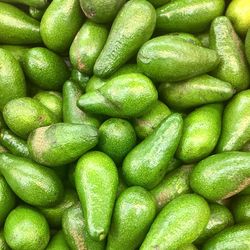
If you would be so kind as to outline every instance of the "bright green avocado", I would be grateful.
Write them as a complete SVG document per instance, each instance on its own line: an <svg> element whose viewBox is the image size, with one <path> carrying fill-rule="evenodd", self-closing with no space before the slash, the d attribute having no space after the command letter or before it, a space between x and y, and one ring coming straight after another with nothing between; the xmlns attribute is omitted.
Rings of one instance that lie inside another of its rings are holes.
<svg viewBox="0 0 250 250"><path fill-rule="evenodd" d="M4 2L12 4L21 4L30 6L42 9L46 7L48 4L48 0L2 0L2 2Z"/></svg>
<svg viewBox="0 0 250 250"><path fill-rule="evenodd" d="M58 231L51 239L46 249L47 250L71 250L68 245L65 239L64 233L62 231Z"/></svg>

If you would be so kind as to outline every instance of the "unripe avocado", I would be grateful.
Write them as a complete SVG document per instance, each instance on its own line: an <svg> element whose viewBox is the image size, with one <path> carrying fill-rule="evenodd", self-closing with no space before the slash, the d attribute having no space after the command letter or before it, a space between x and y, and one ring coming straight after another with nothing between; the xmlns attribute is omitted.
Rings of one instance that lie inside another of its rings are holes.
<svg viewBox="0 0 250 250"><path fill-rule="evenodd" d="M165 206L155 219L145 239L140 248L140 250L162 249L175 250L184 245L192 243L200 234L208 223L210 215L210 211L209 207L207 203L203 198L198 195L194 194L185 194L179 197L178 197Z"/></svg>
<svg viewBox="0 0 250 250"><path fill-rule="evenodd" d="M40 23L36 20L31 17L21 10L14 6L9 4L0 2L0 43L7 44L14 44L18 45L31 44L37 44L42 42L40 34Z"/></svg>
<svg viewBox="0 0 250 250"><path fill-rule="evenodd" d="M30 6L42 9L46 7L48 3L48 0L2 0L2 2L4 2L12 4L21 4Z"/></svg>
<svg viewBox="0 0 250 250"><path fill-rule="evenodd" d="M250 221L250 195L241 195L243 196L234 197L231 201L231 203L230 208L233 214L236 223L249 223Z"/></svg>
<svg viewBox="0 0 250 250"><path fill-rule="evenodd" d="M246 36L245 43L245 50L247 59L249 64L250 64L250 27L249 29Z"/></svg>
<svg viewBox="0 0 250 250"><path fill-rule="evenodd" d="M33 131L30 135L28 139L28 146L31 157L37 162L46 166L53 167L62 166L73 162L86 152L92 148L97 145L98 139L98 132L96 128L88 125L82 124L58 123L53 125L39 128Z"/></svg>
<svg viewBox="0 0 250 250"><path fill-rule="evenodd" d="M49 226L44 216L34 209L30 207L26 206L19 206L12 211L7 218L4 227L4 236L8 245L14 250L44 250L49 242L50 235Z"/></svg>
<svg viewBox="0 0 250 250"><path fill-rule="evenodd" d="M9 246L8 246L4 237L4 233L2 228L0 231L0 249L3 250L10 250Z"/></svg>
<svg viewBox="0 0 250 250"><path fill-rule="evenodd" d="M131 250L136 249L140 246L148 231L151 225L156 214L156 207L153 198L150 193L141 187L135 186L129 188L122 192L118 198L114 209L111 227L108 237L107 245L106 250L113 250L117 249L122 250Z"/></svg>
<svg viewBox="0 0 250 250"><path fill-rule="evenodd" d="M4 49L8 51L13 55L11 56L14 56L17 61L21 63L21 61L25 53L29 48L29 46L23 45L1 45L0 43L0 48Z"/></svg>
<svg viewBox="0 0 250 250"><path fill-rule="evenodd" d="M62 231L58 231L51 239L47 247L46 246L46 250L71 250L67 243L65 239L64 233Z"/></svg>
<svg viewBox="0 0 250 250"><path fill-rule="evenodd" d="M155 26L156 18L155 10L149 2L145 0L129 0L123 7L116 17L113 23L106 43L103 49L94 66L94 74L100 77L106 78L113 74L113 73L134 56L142 45L144 43L150 38L153 32Z"/></svg>
<svg viewBox="0 0 250 250"><path fill-rule="evenodd" d="M69 78L70 74L66 64L62 58L53 52L46 48L39 47L35 47L28 50L23 57L22 64L25 74L32 83L46 90L60 90L65 81Z"/></svg>
<svg viewBox="0 0 250 250"><path fill-rule="evenodd" d="M13 56L10 52L4 49L0 48L0 59L1 57L0 66L0 111L2 111L5 105L10 101L16 98L23 97L26 95L26 87L25 78L22 70L21 67L18 62ZM0 4L0 10L1 8L1 2ZM1 23L1 18L0 21Z"/></svg>
<svg viewBox="0 0 250 250"><path fill-rule="evenodd" d="M28 204L35 206L40 206L45 207L52 206L56 204L62 200L63 196L63 186L61 181L57 175L53 170L37 164L26 158L19 157L12 155L8 153L0 153L0 171L15 194L21 199Z"/></svg>
<svg viewBox="0 0 250 250"><path fill-rule="evenodd" d="M46 47L58 53L62 53L66 52L69 48L75 36L83 23L84 17L81 10L80 5L78 0L53 0L52 2L46 10L42 18L41 23L41 33L42 39Z"/></svg>

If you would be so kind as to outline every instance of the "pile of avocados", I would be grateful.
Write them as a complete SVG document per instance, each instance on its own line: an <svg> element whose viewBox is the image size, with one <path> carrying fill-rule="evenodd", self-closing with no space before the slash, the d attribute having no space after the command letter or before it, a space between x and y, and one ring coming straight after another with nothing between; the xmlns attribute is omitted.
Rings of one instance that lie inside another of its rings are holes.
<svg viewBox="0 0 250 250"><path fill-rule="evenodd" d="M0 250L214 250L250 250L250 0L0 0Z"/></svg>

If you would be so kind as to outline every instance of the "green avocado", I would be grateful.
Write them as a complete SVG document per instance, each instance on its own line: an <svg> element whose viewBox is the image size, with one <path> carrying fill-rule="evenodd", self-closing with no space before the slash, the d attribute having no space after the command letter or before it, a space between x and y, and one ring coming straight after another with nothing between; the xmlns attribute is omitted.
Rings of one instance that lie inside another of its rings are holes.
<svg viewBox="0 0 250 250"><path fill-rule="evenodd" d="M96 151L92 151L84 155L78 160L75 173L75 178L76 188L78 195L80 199L87 225L87 229L89 233L93 240L98 241L103 241L106 237L110 228L111 218L115 202L117 192L118 184L118 172L116 166L111 158L107 155L101 152Z"/></svg>
<svg viewBox="0 0 250 250"><path fill-rule="evenodd" d="M138 73L132 73L130 74L120 75L110 80L103 86L99 89L87 93L81 96L78 102L78 106L85 111L93 113L117 117L127 118L140 116L147 112L157 100L158 96L157 90L151 80L147 77L142 74Z"/></svg>
<svg viewBox="0 0 250 250"><path fill-rule="evenodd" d="M66 64L62 58L53 52L46 48L39 47L35 47L28 50L25 54L22 61L23 71L24 69L25 74L32 83L46 90L60 90L65 81L69 78L70 74Z"/></svg>
<svg viewBox="0 0 250 250"><path fill-rule="evenodd" d="M246 36L245 43L245 51L248 62L250 65L250 27L249 29Z"/></svg>
<svg viewBox="0 0 250 250"><path fill-rule="evenodd" d="M202 46L201 42L200 41L196 36L195 38L195 35L188 33L180 32L177 32L168 34L170 36L177 37L185 41L198 46Z"/></svg>
<svg viewBox="0 0 250 250"><path fill-rule="evenodd" d="M130 250L136 249L140 246L148 231L153 221L156 214L156 207L153 198L150 193L141 187L135 186L134 187L130 187L121 193L116 202L115 208L114 209L111 227L108 237L107 245L106 250L113 250L117 249L122 250Z"/></svg>
<svg viewBox="0 0 250 250"><path fill-rule="evenodd" d="M31 17L21 10L14 6L9 4L0 2L0 43L11 45L9 44L17 45L34 44L43 43L40 35L40 23L36 20Z"/></svg>
<svg viewBox="0 0 250 250"><path fill-rule="evenodd" d="M188 245L183 245L183 246L178 248L177 250L198 250L198 249L195 245L191 244L186 244Z"/></svg>
<svg viewBox="0 0 250 250"><path fill-rule="evenodd" d="M21 67L18 62L10 52L4 49L0 48L0 59L1 57L0 66L0 111L2 111L5 105L10 101L16 98L23 97L26 95L26 87L25 78L22 70ZM0 4L0 10L1 8L1 2ZM0 21L1 23L1 18Z"/></svg>
<svg viewBox="0 0 250 250"><path fill-rule="evenodd" d="M86 152L98 144L98 132L96 128L88 125L82 124L58 123L50 126L41 127L33 131L30 135L28 139L28 146L31 157L37 162L46 166L53 167L62 166L73 162Z"/></svg>
<svg viewBox="0 0 250 250"><path fill-rule="evenodd" d="M39 9L35 7L29 6L29 15L33 18L39 21L40 21L46 9Z"/></svg>
<svg viewBox="0 0 250 250"><path fill-rule="evenodd" d="M151 2L151 4L155 7L159 7L169 2L171 0L149 0L147 1Z"/></svg>
<svg viewBox="0 0 250 250"><path fill-rule="evenodd" d="M62 53L66 52L69 48L75 36L82 25L84 19L84 15L82 13L79 2L78 0L53 0L52 2L46 10L42 18L41 23L41 33L42 39L47 48L52 50L58 53Z"/></svg>
<svg viewBox="0 0 250 250"><path fill-rule="evenodd" d="M104 46L108 36L108 28L103 25L94 23L90 21L86 21L81 28L75 37L73 42L71 45L69 53L72 66L77 69L81 72L88 75L92 75L95 62L100 53Z"/></svg>
<svg viewBox="0 0 250 250"><path fill-rule="evenodd" d="M214 19L211 26L210 33L210 48L216 50L218 54L220 59L220 63L216 69L211 73L216 77L224 81L231 83L234 88L238 91L242 90L247 89L250 83L250 73L248 68L247 61L244 54L244 47L242 42L235 31L233 26L228 18L224 16L222 16Z"/></svg>
<svg viewBox="0 0 250 250"><path fill-rule="evenodd" d="M222 133L220 139L218 143L217 150L219 152L230 151L241 150L248 141L250 141L250 90L246 90L239 93L233 97L227 105L224 112L223 117Z"/></svg>
<svg viewBox="0 0 250 250"><path fill-rule="evenodd" d="M82 91L85 91L87 83L88 82L90 78L86 74L82 73L76 69L73 68L71 71L71 76L69 80L74 82L78 84Z"/></svg>
<svg viewBox="0 0 250 250"><path fill-rule="evenodd" d="M2 228L0 231L0 249L3 250L10 250L9 246L8 246L4 237L4 233Z"/></svg>
<svg viewBox="0 0 250 250"><path fill-rule="evenodd" d="M219 58L217 54L214 50L206 48L193 44L182 39L177 36L169 35L164 35L152 39L145 43L140 49L137 56L137 61L138 65L142 72L151 78L157 81L162 82L170 82L183 80L212 71L219 63Z"/></svg>
<svg viewBox="0 0 250 250"><path fill-rule="evenodd" d="M65 237L62 231L58 231L51 239L47 247L46 246L46 250L71 250L68 245L65 239Z"/></svg>
<svg viewBox="0 0 250 250"><path fill-rule="evenodd" d="M164 176L168 172L168 168L171 161L178 146L179 141L181 136L183 123L182 118L180 114L174 113L163 120L161 124L154 130L152 134L131 150L126 157L123 162L122 170L123 174L125 180L128 185L138 185L150 190L160 183Z"/></svg>
<svg viewBox="0 0 250 250"><path fill-rule="evenodd" d="M197 37L200 41L203 47L209 48L210 44L210 39L209 32L203 32L205 33L201 33L197 35Z"/></svg>
<svg viewBox="0 0 250 250"><path fill-rule="evenodd" d="M162 249L175 250L184 245L189 244L196 240L201 233L203 231L209 220L210 214L210 209L206 201L201 197L195 194L185 194L178 197L165 206L155 219L145 239L140 248L140 250Z"/></svg>
<svg viewBox="0 0 250 250"><path fill-rule="evenodd" d="M48 4L48 0L2 0L2 2L4 2L12 4L19 4L26 5L42 9L45 8Z"/></svg>
<svg viewBox="0 0 250 250"><path fill-rule="evenodd" d="M218 154L213 155L206 158L197 164L191 174L190 181L191 187L193 191L201 195L207 199L212 201L216 201L228 198L238 193L248 186L249 186L250 174L250 152L239 152L235 151L233 152L226 152Z"/></svg>
<svg viewBox="0 0 250 250"><path fill-rule="evenodd" d="M10 187L17 196L21 199L28 204L35 206L40 206L45 207L52 206L58 203L62 200L64 191L63 186L61 181L57 175L53 170L37 164L26 158L19 157L12 155L8 153L0 153L0 172L4 177Z"/></svg>
<svg viewBox="0 0 250 250"><path fill-rule="evenodd" d="M113 23L106 43L94 66L94 74L100 77L105 78L110 76L136 54L139 49L151 36L153 32L155 26L156 18L155 10L149 2L145 0L129 0L123 7L116 17Z"/></svg>
<svg viewBox="0 0 250 250"><path fill-rule="evenodd" d="M14 250L44 250L49 242L50 234L49 226L44 216L34 209L30 207L26 206L20 206L11 211L11 212L7 218L4 227L4 236L8 245Z"/></svg>
<svg viewBox="0 0 250 250"><path fill-rule="evenodd" d="M0 48L4 49L8 51L13 55L11 56L14 56L17 61L21 63L23 57L25 53L29 48L29 46L23 45L12 45L0 44Z"/></svg>
<svg viewBox="0 0 250 250"><path fill-rule="evenodd" d="M244 195L236 197L235 197L231 200L231 204L230 208L233 214L236 223L249 223L250 221L250 195Z"/></svg>

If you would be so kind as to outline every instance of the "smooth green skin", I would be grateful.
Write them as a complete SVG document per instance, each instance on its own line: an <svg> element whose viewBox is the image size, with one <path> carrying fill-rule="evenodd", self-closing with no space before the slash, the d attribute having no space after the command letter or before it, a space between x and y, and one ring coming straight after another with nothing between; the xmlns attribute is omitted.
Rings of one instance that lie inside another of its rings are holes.
<svg viewBox="0 0 250 250"><path fill-rule="evenodd" d="M237 33L242 36L245 36L250 26L250 6L248 0L233 0L229 5L226 12L226 16L230 19Z"/></svg>
<svg viewBox="0 0 250 250"><path fill-rule="evenodd" d="M15 99L9 102L5 106L3 110L3 116L6 123L11 130L17 135L24 139L26 139L33 130L37 128L55 123L57 120L55 116L44 106L38 101L29 97L24 97L22 98Z"/></svg>
<svg viewBox="0 0 250 250"><path fill-rule="evenodd" d="M52 238L49 243L47 247L46 246L46 250L71 250L68 245L65 239L65 237L62 231L58 231Z"/></svg>
<svg viewBox="0 0 250 250"><path fill-rule="evenodd" d="M104 46L108 36L109 31L107 27L103 25L94 23L90 21L86 21L81 28L75 37L69 52L70 60L74 68L78 69L79 71L88 75L93 75L93 68L96 61Z"/></svg>
<svg viewBox="0 0 250 250"><path fill-rule="evenodd" d="M125 118L141 116L143 114L147 112L156 101L158 97L157 91L154 85L150 79L143 75L138 73L127 74L118 76L108 81L104 86L97 90L89 92L81 96L78 102L78 106L85 111L98 114L108 115L108 116Z"/></svg>
<svg viewBox="0 0 250 250"><path fill-rule="evenodd" d="M65 238L71 250L87 249L90 250L104 250L105 248L105 241L94 241L90 236L87 230L87 224L82 212L82 210L80 204L78 204L74 206L65 211L65 212L62 219L62 227Z"/></svg>
<svg viewBox="0 0 250 250"><path fill-rule="evenodd" d="M217 147L217 152L233 151L237 150L241 150L246 143L250 140L250 90L246 90L237 94L227 105L224 112L223 119L222 133Z"/></svg>
<svg viewBox="0 0 250 250"><path fill-rule="evenodd" d="M84 92L86 87L88 80L89 82L89 76L86 76L88 75L82 73L76 69L72 69L71 71L71 75L70 80L77 83Z"/></svg>
<svg viewBox="0 0 250 250"><path fill-rule="evenodd" d="M5 178L8 184L15 194L21 199L28 204L35 206L39 206L44 207L52 206L56 204L62 200L64 191L63 186L61 181L57 175L53 170L37 164L28 159L22 157L18 157L7 153L0 153L0 172Z"/></svg>
<svg viewBox="0 0 250 250"><path fill-rule="evenodd" d="M113 21L121 7L123 6L126 1L127 0L107 0L103 1L99 0L80 0L80 4L83 11L87 18L97 23L110 23Z"/></svg>
<svg viewBox="0 0 250 250"><path fill-rule="evenodd" d="M33 18L39 21L40 21L46 9L39 9L35 7L30 6L29 9L29 15Z"/></svg>
<svg viewBox="0 0 250 250"><path fill-rule="evenodd" d="M197 38L193 35L189 33L177 32L168 34L170 36L177 37L187 42L191 43L195 45L202 46L202 45L199 39Z"/></svg>
<svg viewBox="0 0 250 250"><path fill-rule="evenodd" d="M81 10L80 5L78 0L53 0L52 2L46 10L42 18L40 27L42 39L46 47L58 53L62 53L68 51L69 48L75 36L82 25L84 18Z"/></svg>
<svg viewBox="0 0 250 250"><path fill-rule="evenodd" d="M0 43L9 45L11 44L16 45L35 44L43 42L40 35L40 23L36 20L31 17L24 12L10 4L0 2Z"/></svg>
<svg viewBox="0 0 250 250"><path fill-rule="evenodd" d="M151 2L151 4L155 7L159 7L163 5L164 5L170 1L171 0L149 0L147 1Z"/></svg>
<svg viewBox="0 0 250 250"><path fill-rule="evenodd" d="M162 210L165 205L179 196L183 194L191 193L191 189L189 183L189 179L193 166L191 165L183 165L167 174L161 182L154 188L150 191L156 202L158 212Z"/></svg>
<svg viewBox="0 0 250 250"><path fill-rule="evenodd" d="M137 65L138 64L126 64L120 68L110 77L108 79L100 78L94 75L91 77L87 83L86 88L86 93L89 92L94 91L100 88L105 85L108 81L120 75L122 75L132 73L142 73L139 69Z"/></svg>
<svg viewBox="0 0 250 250"><path fill-rule="evenodd" d="M202 244L206 241L211 238L218 233L228 227L233 225L234 224L234 220L232 214L228 208L222 205L216 204L211 204L209 205L211 214L210 217L209 221L205 228L198 238L194 243L198 245Z"/></svg>
<svg viewBox="0 0 250 250"><path fill-rule="evenodd" d="M168 33L171 32L184 32L193 33L202 32L208 29L210 25L214 18L223 14L225 6L224 0L180 0L178 1L173 1L161 7L156 10L157 20L156 25L156 29L161 30Z"/></svg>
<svg viewBox="0 0 250 250"><path fill-rule="evenodd" d="M11 211L11 212L7 218L4 227L4 236L8 245L14 250L41 250L45 249L49 241L50 233L49 226L44 216L34 209L27 206L20 206Z"/></svg>
<svg viewBox="0 0 250 250"><path fill-rule="evenodd" d="M13 56L10 52L4 49L0 48L0 59L1 57L0 66L0 111L2 111L4 107L7 103L13 99L25 96L26 94L26 87L25 78L22 70L21 67L18 62ZM0 10L1 8L1 2L0 4Z"/></svg>
<svg viewBox="0 0 250 250"><path fill-rule="evenodd" d="M240 224L225 229L207 241L202 248L202 250L220 250L225 249L230 250L234 250L238 249L243 250L248 250L250 247L250 224Z"/></svg>
<svg viewBox="0 0 250 250"><path fill-rule="evenodd" d="M1 129L0 134L0 144L9 150L13 155L29 158L29 151L27 146L27 142L24 140L15 135L14 133L7 129Z"/></svg>
<svg viewBox="0 0 250 250"><path fill-rule="evenodd" d="M75 191L71 189L66 189L64 194L64 198L61 201L61 202L52 207L44 208L40 208L40 212L44 215L47 220L49 224L52 228L60 228L61 226L62 218L63 214L67 209L71 207L77 203L78 199L77 195Z"/></svg>
<svg viewBox="0 0 250 250"><path fill-rule="evenodd" d="M3 49L7 50L8 51L13 55L11 56L14 56L17 61L21 62L22 58L24 54L29 48L28 46L16 45L1 45L0 43L0 48Z"/></svg>
<svg viewBox="0 0 250 250"><path fill-rule="evenodd" d="M171 114L171 112L169 108L163 103L159 101L157 101L152 107L152 109L150 110L145 114L144 115L134 119L133 121L133 125L136 132L136 134L140 139L144 139L148 136L153 133L153 132L164 119Z"/></svg>
<svg viewBox="0 0 250 250"><path fill-rule="evenodd" d="M60 90L65 81L69 78L70 74L69 70L66 64L62 58L53 52L46 48L38 47L34 47L36 48L29 49L25 54L22 61L23 71L24 69L25 74L32 83L46 90Z"/></svg>
<svg viewBox="0 0 250 250"><path fill-rule="evenodd" d="M48 109L57 117L57 121L59 122L62 121L62 102L63 102L61 93L53 91L42 91L38 93L33 97L33 98L37 100Z"/></svg>
<svg viewBox="0 0 250 250"><path fill-rule="evenodd" d="M181 136L183 123L181 115L176 113L169 116L163 120L161 124L157 127L151 135L150 135L143 141L131 150L124 160L122 168L123 174L125 180L128 185L138 185L150 190L160 183L163 178L168 171L168 167L178 146L179 141Z"/></svg>
<svg viewBox="0 0 250 250"><path fill-rule="evenodd" d="M48 0L2 0L0 1L5 2L11 4L19 4L26 5L34 7L39 8L41 9L46 7L48 3Z"/></svg>
<svg viewBox="0 0 250 250"><path fill-rule="evenodd" d="M210 215L210 210L208 205L206 201L201 197L195 194L185 194L178 197L165 206L156 218L153 223L145 239L140 248L140 250L159 249L163 249L174 250L184 245L192 243L200 234L208 223Z"/></svg>
<svg viewBox="0 0 250 250"><path fill-rule="evenodd" d="M131 150L136 144L136 134L134 129L132 125L126 120L125 120L118 118L111 118L107 120L100 126L99 131L99 141L98 146L100 150L108 155L117 163L121 163L124 158Z"/></svg>
<svg viewBox="0 0 250 250"><path fill-rule="evenodd" d="M87 229L89 233L93 240L100 241L104 240L108 233L110 227L112 212L114 207L118 186L118 174L116 166L112 159L107 155L101 152L96 151L92 151L85 154L78 160L75 172L75 178L76 188L78 195L80 199L87 225Z"/></svg>
<svg viewBox="0 0 250 250"><path fill-rule="evenodd" d="M73 162L86 152L96 146L98 142L98 132L96 128L88 125L82 124L58 123L50 126L38 128L31 133L28 139L28 146L31 157L37 162L41 164L46 166L53 167L62 166Z"/></svg>
<svg viewBox="0 0 250 250"><path fill-rule="evenodd" d="M197 36L197 37L200 41L203 47L209 48L210 44L210 39L209 32L204 32L206 33L202 33L198 35Z"/></svg>
<svg viewBox="0 0 250 250"><path fill-rule="evenodd" d="M184 122L182 136L178 148L176 152L176 157L185 163L192 163L197 162L201 160L210 155L216 146L220 136L222 119L223 105L221 104L208 104L196 109L190 113L184 118Z"/></svg>
<svg viewBox="0 0 250 250"><path fill-rule="evenodd" d="M0 225L1 227L4 223L5 219L11 211L15 207L16 201L15 195L7 183L3 176L0 176ZM1 246L1 242L0 245L0 249L2 250Z"/></svg>
<svg viewBox="0 0 250 250"><path fill-rule="evenodd" d="M230 197L240 192L249 185L250 175L250 152L238 152L226 152L210 156L198 163L195 167L191 175L190 180L190 184L193 191L201 195L207 199L213 201L225 199Z"/></svg>
<svg viewBox="0 0 250 250"><path fill-rule="evenodd" d="M148 1L144 0L129 0L123 7L116 17L113 23L106 43L94 66L94 74L99 77L105 78L110 76L136 54L139 49L151 36L155 27L156 18L155 9Z"/></svg>
<svg viewBox="0 0 250 250"><path fill-rule="evenodd" d="M217 66L219 62L219 58L216 52L213 50L192 44L192 43L185 41L177 36L166 35L154 38L144 44L140 49L137 56L137 63L142 72L151 78L156 80L160 82L168 82L184 80L192 77L206 73L212 70Z"/></svg>
<svg viewBox="0 0 250 250"><path fill-rule="evenodd" d="M216 50L218 54L220 59L220 63L216 69L211 73L216 77L224 81L231 83L234 88L238 91L240 91L248 88L250 81L250 75L246 59L244 53L244 46L242 42L235 31L230 21L227 17L224 16L215 18L211 25L210 34L210 48Z"/></svg>
<svg viewBox="0 0 250 250"><path fill-rule="evenodd" d="M0 232L0 249L3 250L10 250L4 238L4 235L3 228Z"/></svg>
<svg viewBox="0 0 250 250"><path fill-rule="evenodd" d="M230 208L232 212L236 223L242 223L246 222L249 223L250 221L250 195L244 195L242 196L234 197L231 202L231 204Z"/></svg>
<svg viewBox="0 0 250 250"><path fill-rule="evenodd" d="M140 246L148 231L153 221L156 214L156 207L153 198L150 193L143 188L138 186L134 186L127 189L123 192L121 194L118 198L114 209L111 227L108 237L107 245L106 249L109 250L132 250L136 249Z"/></svg>
<svg viewBox="0 0 250 250"><path fill-rule="evenodd" d="M193 108L206 104L226 101L232 97L235 91L234 90L230 83L225 82L206 74L204 75L200 75L187 80L176 83L162 83L158 89L161 100L169 106L175 109L182 110Z"/></svg>
<svg viewBox="0 0 250 250"><path fill-rule="evenodd" d="M246 36L245 43L245 51L248 62L250 65L250 27L249 29Z"/></svg>
<svg viewBox="0 0 250 250"><path fill-rule="evenodd" d="M81 124L85 124L93 126L97 128L101 125L100 119L98 116L85 112L82 110L77 106L77 102L80 97L83 93L83 92L77 83L71 80L69 80L64 83L63 90L63 121L66 123Z"/></svg>

